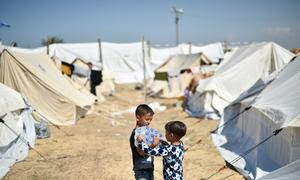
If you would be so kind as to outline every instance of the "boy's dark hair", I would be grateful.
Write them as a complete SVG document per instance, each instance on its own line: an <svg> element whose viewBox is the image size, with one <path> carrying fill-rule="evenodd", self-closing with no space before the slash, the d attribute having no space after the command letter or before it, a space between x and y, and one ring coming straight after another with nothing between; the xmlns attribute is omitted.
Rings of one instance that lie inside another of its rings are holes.
<svg viewBox="0 0 300 180"><path fill-rule="evenodd" d="M136 117L138 114L138 116L142 116L148 113L150 113L152 116L154 113L154 111L146 104L140 104L136 109L135 113Z"/></svg>
<svg viewBox="0 0 300 180"><path fill-rule="evenodd" d="M175 135L180 139L186 134L186 130L187 130L186 126L183 122L179 121L172 121L168 122L165 126L165 129L169 132L174 134Z"/></svg>

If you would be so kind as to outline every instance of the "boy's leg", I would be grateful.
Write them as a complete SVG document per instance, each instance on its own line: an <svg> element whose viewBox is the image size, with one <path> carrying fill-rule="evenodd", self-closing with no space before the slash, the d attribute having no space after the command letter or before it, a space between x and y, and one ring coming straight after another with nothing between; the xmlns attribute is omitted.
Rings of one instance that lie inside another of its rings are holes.
<svg viewBox="0 0 300 180"><path fill-rule="evenodd" d="M134 171L135 175L135 179L138 180L152 180L154 179L153 174L153 170L151 169L149 170L138 170Z"/></svg>

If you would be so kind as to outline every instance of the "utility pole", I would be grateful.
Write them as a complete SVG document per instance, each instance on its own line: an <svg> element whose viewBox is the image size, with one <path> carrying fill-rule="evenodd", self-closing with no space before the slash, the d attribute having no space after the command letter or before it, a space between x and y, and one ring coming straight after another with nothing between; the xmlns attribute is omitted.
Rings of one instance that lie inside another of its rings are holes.
<svg viewBox="0 0 300 180"><path fill-rule="evenodd" d="M175 18L176 32L176 47L179 43L179 15L184 13L185 12L181 9L178 9L174 7L172 7L172 10L175 14Z"/></svg>

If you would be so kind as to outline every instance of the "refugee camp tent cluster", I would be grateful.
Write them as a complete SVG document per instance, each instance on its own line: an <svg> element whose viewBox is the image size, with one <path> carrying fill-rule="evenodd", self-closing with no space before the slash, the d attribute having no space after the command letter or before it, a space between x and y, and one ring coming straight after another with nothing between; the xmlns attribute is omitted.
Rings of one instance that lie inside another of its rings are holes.
<svg viewBox="0 0 300 180"><path fill-rule="evenodd" d="M177 55L187 55L201 53L205 54L205 55L213 64L218 63L222 60L224 56L222 44L218 42L214 43L203 46L198 46L190 44L181 44L175 47L163 48L156 48L152 47L150 48L148 58L149 56L150 60L153 70L157 69L160 66L170 59L172 56Z"/></svg>
<svg viewBox="0 0 300 180"><path fill-rule="evenodd" d="M142 42L117 44L117 43L102 42L101 45L96 42L94 43L90 43L56 44L50 45L49 50L50 48L49 55L59 59L64 62L72 64L76 59L80 59L87 63L87 62L91 62L95 66L99 68L109 72L113 74L115 83L130 83L143 82L143 57ZM146 74L147 78L152 78L153 76L149 63L146 62ZM101 53L101 60L100 57L100 51ZM103 62L103 65L100 63Z"/></svg>
<svg viewBox="0 0 300 180"><path fill-rule="evenodd" d="M155 71L155 81L151 86L152 92L157 92L162 91L159 97L169 97L169 98L178 96L183 95L185 89L193 77L191 69L194 68L200 70L200 66L207 64L212 64L211 60L202 53L186 55L185 54L175 55L171 57L162 65Z"/></svg>
<svg viewBox="0 0 300 180"><path fill-rule="evenodd" d="M34 121L32 115L32 108L29 107L25 99L19 93L12 89L0 83L0 116L1 120L0 127L0 179L4 177L14 163L21 161L26 158L28 154L29 146L34 147L36 137L34 125Z"/></svg>
<svg viewBox="0 0 300 180"><path fill-rule="evenodd" d="M272 180L293 179L300 179L300 110L299 106L300 102L300 57L292 61L280 72L265 79L260 79L249 89L241 95L232 103L226 107L219 125L219 129L212 135L214 143L225 160L231 164L248 179Z"/></svg>
<svg viewBox="0 0 300 180"><path fill-rule="evenodd" d="M49 56L56 60L63 62L64 63L56 63L63 68L65 63L74 65L75 69L72 79L81 85L87 86L86 81L88 80L84 76L80 77L75 73L76 68L82 72L88 68L87 63L92 63L94 68L95 67L102 71L103 77L103 82L99 88L101 93L104 93L108 91L114 92L114 83L143 83L144 79L144 68L145 70L145 78L146 78L149 83L154 78L154 71L160 66L167 61L170 61L170 57L176 55L187 55L185 56L180 56L184 59L189 58L188 56L193 54L200 53L203 58L205 55L209 62L216 63L220 61L223 57L223 52L221 43L215 43L200 47L189 44L180 44L179 46L168 48L154 48L150 45L142 42L128 43L93 42L91 43L75 43L53 44L48 47ZM35 51L45 51L45 49L39 48ZM67 74L71 75L73 73L69 71ZM184 67L178 67L182 69Z"/></svg>
<svg viewBox="0 0 300 180"><path fill-rule="evenodd" d="M273 73L279 72L292 58L294 56L292 53L276 44L271 42L263 42L261 43L253 44L239 47L229 59L223 62L216 68L215 75L201 81L197 88L197 92L191 95L188 99L186 110L191 116L211 118L212 119L219 119L223 113L223 109L232 102L243 92L250 88L258 79L266 77Z"/></svg>
<svg viewBox="0 0 300 180"><path fill-rule="evenodd" d="M51 61L51 60L45 53L37 51L33 51L19 48L15 49L4 49L0 58L0 82L14 89L19 92L27 98L29 103L33 106L38 116L57 125L69 125L74 124L81 117L87 113L87 112L95 102L97 98L82 93L75 88L60 72Z"/></svg>
<svg viewBox="0 0 300 180"><path fill-rule="evenodd" d="M159 92L159 96L169 98L181 96L184 94L184 91L193 77L193 73L198 73L202 71L212 71L216 68L218 63L223 59L224 55L221 43L214 43L201 47L193 46L185 44L180 45L175 48L161 49L151 49L151 58L154 63L158 64L159 61L161 65L156 68L154 82L150 86L151 91L148 93L157 95Z"/></svg>
<svg viewBox="0 0 300 180"><path fill-rule="evenodd" d="M182 44L178 46L170 48L154 48L144 42L124 43L119 43L101 42L101 45L97 42L92 43L52 44L49 48L49 55L59 59L64 62L71 64L78 58L86 62L90 62L104 70L109 71L113 74L116 83L142 83L144 70L143 67L143 56L145 59L146 78L149 79L154 77L153 71L167 60L170 56L180 54L187 54L203 52L214 62L218 62L223 56L222 45L219 43L212 44L202 47L192 45Z"/></svg>

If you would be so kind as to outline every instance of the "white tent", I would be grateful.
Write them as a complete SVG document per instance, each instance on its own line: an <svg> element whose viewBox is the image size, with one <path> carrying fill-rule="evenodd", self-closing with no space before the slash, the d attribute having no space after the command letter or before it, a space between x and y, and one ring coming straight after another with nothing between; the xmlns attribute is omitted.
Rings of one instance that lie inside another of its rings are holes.
<svg viewBox="0 0 300 180"><path fill-rule="evenodd" d="M182 48L181 50L180 46L175 46L177 47L163 48L157 48L151 47L148 54L147 55L149 56L147 56L150 60L152 69L154 70L156 69L168 60L171 56L179 54L184 54Z"/></svg>
<svg viewBox="0 0 300 180"><path fill-rule="evenodd" d="M183 54L171 56L168 60L157 69L155 73L155 80L151 87L153 93L163 91L160 94L161 97L171 98L183 95L185 87L186 88L193 77L192 73L182 72L191 68L195 68L199 69L204 64L212 64L211 60L202 53L198 53L192 54L187 55Z"/></svg>
<svg viewBox="0 0 300 180"><path fill-rule="evenodd" d="M213 63L218 63L223 59L224 55L224 53L222 45L220 42L216 42L218 43L214 43L203 46L200 46L192 45L191 49L191 53L200 53L200 52L205 54L212 62ZM186 43L185 45L184 43L185 48L184 49L186 50L188 48ZM183 53L187 54L190 52L186 51Z"/></svg>
<svg viewBox="0 0 300 180"><path fill-rule="evenodd" d="M0 83L0 116L3 120L5 124L0 123L0 179L3 178L13 164L19 161L21 161L27 157L29 148L26 143L27 141L31 147L34 147L35 139L36 139L34 125L34 121L32 115L32 109L27 107L26 103L20 94L6 86ZM12 130L8 129L11 128Z"/></svg>
<svg viewBox="0 0 300 180"><path fill-rule="evenodd" d="M197 92L188 99L187 111L191 116L204 117L215 119L218 119L223 112L223 109L237 98L240 94L248 89L259 79L269 76L271 73L280 71L292 58L294 55L287 50L274 43L264 43L254 44L241 47L235 52L231 58L221 63L219 67L216 70L215 75L210 78L201 81L197 88Z"/></svg>
<svg viewBox="0 0 300 180"><path fill-rule="evenodd" d="M197 46L190 44L181 44L175 47L163 48L157 48L151 47L149 51L149 56L146 56L150 58L151 65L153 69L156 69L163 64L172 56L181 54L185 54L185 55L201 53L205 54L210 60L213 63L218 63L222 58L223 60L224 54L223 49L221 43L212 43L214 44L210 44L203 46Z"/></svg>
<svg viewBox="0 0 300 180"><path fill-rule="evenodd" d="M300 179L300 110L299 106L300 102L300 57L288 64L271 83L258 83L245 93L229 106L225 108L224 113L220 122L218 131L212 135L214 143L225 160L232 163L245 177L252 179L270 179L275 180ZM264 142L263 141L272 135L273 131L283 129L280 133ZM237 158L242 154L246 152L252 148L254 149L238 161L232 161ZM245 107L251 107L250 109L245 111Z"/></svg>
<svg viewBox="0 0 300 180"><path fill-rule="evenodd" d="M75 88L61 73L51 61L51 60L45 53L22 53L9 50L4 50L1 55L0 60L0 82L16 90L26 96L29 102L37 111L42 116L53 123L59 125L70 125L75 123L80 117L84 115L87 111L95 102L95 98L91 96L86 96Z"/></svg>
<svg viewBox="0 0 300 180"><path fill-rule="evenodd" d="M143 82L143 53L142 42L117 44L118 43L114 43L102 42L101 45L102 56L103 64L103 69L112 72L116 83L132 83ZM50 46L50 55L60 59L60 60L71 64L75 59L79 58L87 62L92 62L94 66L98 66L101 70L102 66L100 62L99 49L99 43L76 43L74 44L54 44ZM147 60L146 62L146 78L153 78L154 76L153 72ZM145 57L146 55L146 49L145 51Z"/></svg>

